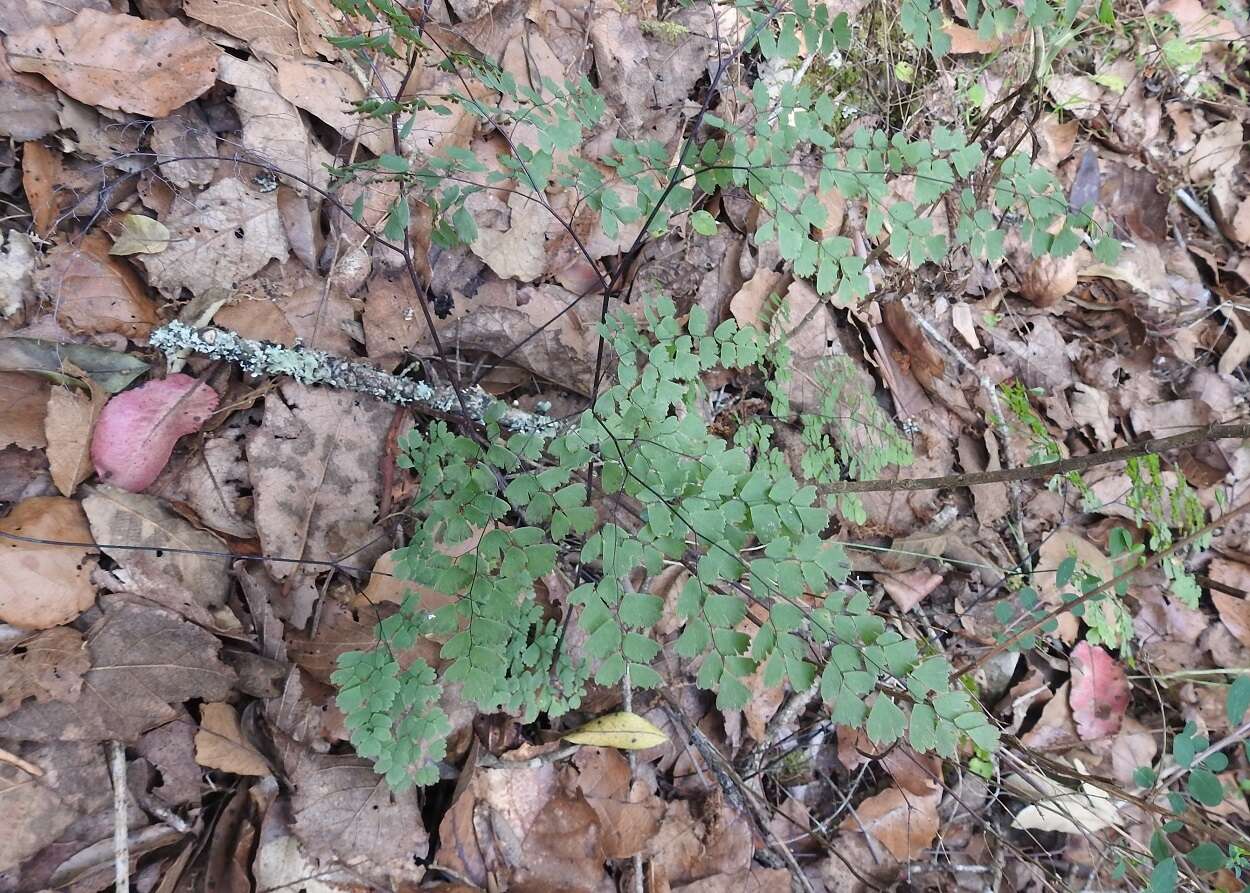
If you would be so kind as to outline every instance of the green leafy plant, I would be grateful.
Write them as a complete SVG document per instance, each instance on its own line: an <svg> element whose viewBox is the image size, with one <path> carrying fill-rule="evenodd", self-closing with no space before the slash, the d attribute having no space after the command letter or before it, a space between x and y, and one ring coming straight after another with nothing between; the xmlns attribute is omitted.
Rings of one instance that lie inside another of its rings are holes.
<svg viewBox="0 0 1250 893"><path fill-rule="evenodd" d="M712 432L702 374L717 368L737 370L771 398L773 419L787 419L785 346L727 321L714 327L697 306L683 317L665 296L645 300L645 325L624 314L602 320L601 333L618 359L612 381L558 437L505 433L489 415L483 433L432 424L404 439L402 463L421 483L412 511L413 539L397 556L397 574L453 598L448 606L426 613L415 595L381 625L376 649L344 655L334 676L354 745L397 787L434 780L448 721L438 704L442 686L453 683L483 709L555 716L578 705L588 682L650 688L665 681L653 664L662 646L654 628L666 607L644 584L668 565L682 564L691 574L672 607L682 630L673 647L723 708L743 707L749 695L745 679L762 668L765 685L818 686L834 721L863 728L877 744L907 738L917 750L953 755L964 738L987 759L999 734L942 657L929 655L871 611L868 595L851 584L843 547L821 538L840 519L863 520L863 507L853 497L821 498L820 486L909 461L908 444L868 395L855 394L847 376L830 367L820 408L797 419L806 450L796 477L764 418L749 418L729 440ZM1091 237L1104 258L1117 248L1084 213L1071 215L1059 182L1017 149L949 125L915 133L891 126L858 126L844 139L847 111L801 74L815 58L828 76L855 39L856 22L804 0L785 8L741 0L741 41L719 57L705 103L688 123L678 152L654 139L614 138L598 158L579 153L605 113L605 100L587 80L522 84L488 59L444 45L392 0L334 0L343 13L372 24L367 32L331 41L359 64L378 54L410 73L423 62L453 73L459 86L440 95L383 94L357 103L360 115L392 123L394 150L333 169L336 187L353 182L391 196L378 234L402 254L416 284L409 240L419 211L435 245L469 244L478 234L465 200L483 189L506 189L556 217L581 247L571 221L561 218L546 196L562 189L594 213L608 238L638 232L620 267L626 269L644 241L679 225L708 236L724 225L713 196L736 188L747 191L762 211L755 241L774 242L782 260L833 306L857 303L872 291L871 264L885 252L906 270L960 256L997 260L1013 227L1034 252L1066 254ZM416 154L403 148L420 115L466 113L506 145L495 168L455 145ZM948 46L940 11L923 0L906 0L900 24L915 46L907 63L908 82L923 77ZM1020 10L997 2L972 10L980 30L999 35L1023 21L1040 30L1069 28L1077 9L1033 0ZM849 237L828 231L828 196L863 205L858 234L882 246L871 256ZM559 566L576 583L562 606L539 601L534 584ZM422 635L442 641L440 669L400 656ZM727 71L756 71L744 93L713 109ZM856 444L848 434L850 418L883 433L873 444ZM609 298L621 296L620 276L603 273L600 284ZM649 30L673 41L687 36L658 19ZM473 537L477 545L457 558L442 550ZM571 622L582 632L576 655L567 631ZM363 194L350 210L364 219Z"/></svg>
<svg viewBox="0 0 1250 893"><path fill-rule="evenodd" d="M717 367L748 369L763 357L762 335L727 322L710 331L706 316L695 307L683 328L670 301L649 304L645 331L629 315L612 320L611 344L618 357L617 380L567 432L545 443L531 435L504 436L491 421L484 443L436 424L405 439L403 464L421 480L416 534L397 559L397 574L456 598L438 611L424 614L415 595L379 629L389 647L344 657L334 677L355 745L396 785L432 778L446 719L432 705L437 696L433 670L416 660L401 669L394 655L422 635L444 636L442 682L454 682L484 710L507 709L529 719L541 712L556 716L578 704L588 680L611 686L627 675L633 688L657 688L664 680L651 665L661 647L653 631L664 609L663 601L638 584L676 561L691 571L674 607L683 629L673 648L697 668L697 684L716 693L721 708L741 709L750 695L743 679L763 667L764 683L803 690L817 683L837 722L866 728L872 741L885 744L905 737L918 749L952 755L963 736L991 751L999 734L965 691L950 684L951 666L942 657L922 657L917 646L870 611L867 594L846 586L850 569L841 546L819 538L833 518L812 484L801 484L774 454L729 444L710 433L700 411L707 403L699 373ZM563 559L573 562L584 579L567 597L584 637L583 655L561 646L559 627L534 596L534 583ZM599 522L585 478L588 467L608 500L624 496L636 507L630 523ZM480 534L476 549L456 558L439 550ZM389 757L402 739L407 766Z"/></svg>

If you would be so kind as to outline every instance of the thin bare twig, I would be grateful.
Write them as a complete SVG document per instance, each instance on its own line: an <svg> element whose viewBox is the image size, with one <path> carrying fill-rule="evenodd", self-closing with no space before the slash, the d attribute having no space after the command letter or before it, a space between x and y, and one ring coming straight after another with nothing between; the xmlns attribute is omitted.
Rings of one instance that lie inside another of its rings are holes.
<svg viewBox="0 0 1250 893"><path fill-rule="evenodd" d="M124 744L112 739L108 744L114 805L114 845L115 893L129 893L129 861L130 863L127 812L127 785Z"/></svg>

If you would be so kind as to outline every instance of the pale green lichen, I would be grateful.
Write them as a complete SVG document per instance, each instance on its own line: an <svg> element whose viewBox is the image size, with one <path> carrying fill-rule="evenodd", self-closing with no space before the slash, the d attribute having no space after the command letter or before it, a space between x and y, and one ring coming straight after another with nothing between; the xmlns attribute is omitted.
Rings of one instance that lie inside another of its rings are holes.
<svg viewBox="0 0 1250 893"><path fill-rule="evenodd" d="M189 352L231 363L252 376L286 376L307 385L323 385L366 394L391 403L421 407L442 415L459 414L464 410L473 421L481 423L496 400L479 387L464 388L459 395L449 386L433 387L427 383L395 376L365 364L344 359L325 352L297 346L289 347L269 342L246 339L231 331L214 327L200 329L175 321L153 331L149 343L169 356ZM515 408L507 408L500 419L501 427L514 432L548 436L558 434L562 426L555 420Z"/></svg>

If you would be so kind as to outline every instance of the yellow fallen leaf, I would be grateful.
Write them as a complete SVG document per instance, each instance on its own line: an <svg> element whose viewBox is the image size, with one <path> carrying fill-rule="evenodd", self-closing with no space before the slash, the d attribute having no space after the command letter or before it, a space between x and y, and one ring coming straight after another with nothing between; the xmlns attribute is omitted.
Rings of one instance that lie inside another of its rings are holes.
<svg viewBox="0 0 1250 893"><path fill-rule="evenodd" d="M121 231L110 250L110 255L156 254L164 251L168 246L171 238L169 229L156 219L144 215L128 214L123 218Z"/></svg>
<svg viewBox="0 0 1250 893"><path fill-rule="evenodd" d="M601 717L591 721L563 737L566 741L583 745L614 748L622 750L640 750L666 743L668 737L664 732L644 718L631 712L618 712Z"/></svg>

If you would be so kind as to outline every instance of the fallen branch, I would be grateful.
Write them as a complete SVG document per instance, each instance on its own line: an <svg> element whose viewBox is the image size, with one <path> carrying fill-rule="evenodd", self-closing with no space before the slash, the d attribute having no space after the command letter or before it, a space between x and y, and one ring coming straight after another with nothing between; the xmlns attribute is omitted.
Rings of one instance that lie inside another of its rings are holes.
<svg viewBox="0 0 1250 893"><path fill-rule="evenodd" d="M391 403L414 406L438 415L449 415L463 409L474 423L482 423L498 401L480 387L462 388L463 404L452 386L436 386L386 373L368 364L347 360L323 351L248 339L226 329L211 327L200 329L175 321L156 329L150 337L150 344L170 356L186 351L235 364L251 375L288 376L304 384L320 384L366 394ZM517 433L553 436L563 427L559 420L507 406L497 421L504 429Z"/></svg>
<svg viewBox="0 0 1250 893"><path fill-rule="evenodd" d="M1210 425L1167 437L1146 439L1105 451L1036 465L924 478L904 478L892 480L842 481L827 485L832 492L852 492L918 491L1047 478L1148 454L1157 454L1222 439L1250 437L1250 422Z"/></svg>
<svg viewBox="0 0 1250 893"><path fill-rule="evenodd" d="M454 387L436 386L383 372L369 364L351 361L322 351L247 339L225 329L214 327L200 329L175 321L153 331L149 343L171 356L186 351L235 364L251 375L284 375L306 384L320 384L364 393L392 403L415 406L437 415L454 414L461 406ZM1222 439L1250 437L1250 423L1215 424L1163 438L1152 438L1108 450L1036 465L948 475L940 477L885 480L840 481L827 485L831 492L850 493L931 490L1047 478L1148 454L1156 454ZM547 437L561 433L567 422L506 406L498 422L505 430ZM462 389L463 404L472 422L480 423L499 401L478 386Z"/></svg>

